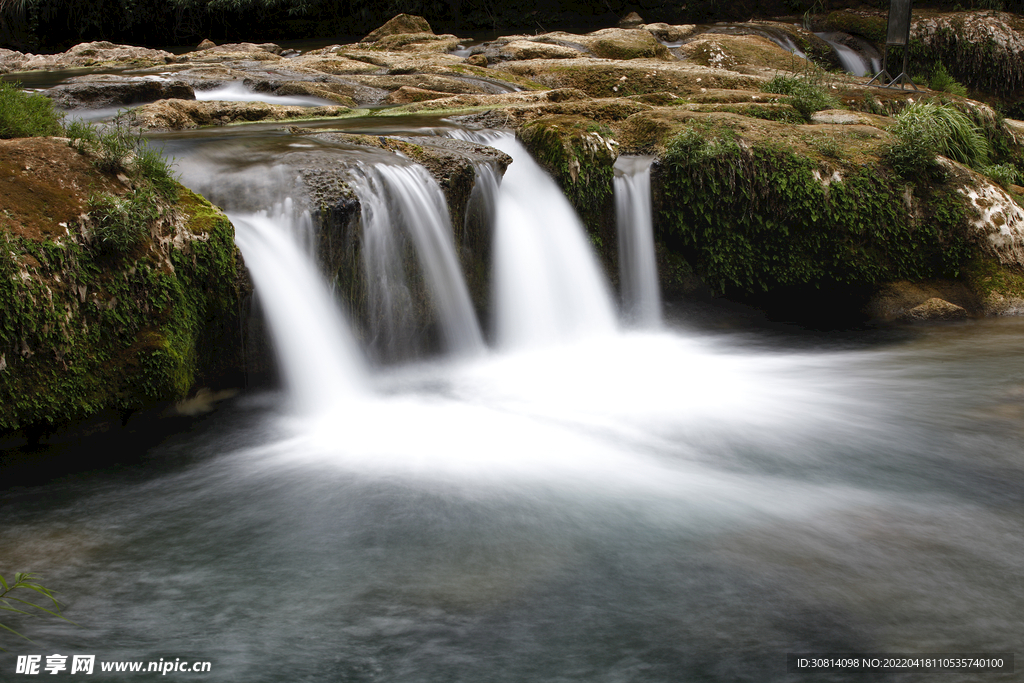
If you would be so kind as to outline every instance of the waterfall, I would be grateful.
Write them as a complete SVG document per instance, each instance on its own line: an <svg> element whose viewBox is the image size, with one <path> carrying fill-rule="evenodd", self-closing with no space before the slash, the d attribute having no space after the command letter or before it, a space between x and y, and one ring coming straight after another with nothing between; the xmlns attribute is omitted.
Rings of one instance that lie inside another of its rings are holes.
<svg viewBox="0 0 1024 683"><path fill-rule="evenodd" d="M299 410L308 413L326 409L361 392L366 381L361 355L349 331L348 326L307 252L308 246L300 243L311 233L311 221L308 212L297 213L290 202L276 205L272 212L228 213L236 231L236 241L261 297L281 369L292 398Z"/></svg>
<svg viewBox="0 0 1024 683"><path fill-rule="evenodd" d="M862 77L868 75L872 67L872 63L867 59L856 51L835 39L835 35L830 33L816 33L815 35L819 37L830 45L836 53L845 71L857 76Z"/></svg>
<svg viewBox="0 0 1024 683"><path fill-rule="evenodd" d="M620 276L624 317L633 325L646 328L657 327L661 320L661 304L654 245L651 200L650 170L654 157L637 157L621 156L616 160L614 184L619 251Z"/></svg>
<svg viewBox="0 0 1024 683"><path fill-rule="evenodd" d="M495 132L476 134L454 131L453 135L492 146L511 156L514 160L504 175L497 198L495 228L493 241L492 316L496 343L505 349L538 346L611 332L617 328L610 291L588 242L583 225L555 182L532 158L524 146L511 133Z"/></svg>
<svg viewBox="0 0 1024 683"><path fill-rule="evenodd" d="M464 355L483 352L483 338L457 256L446 201L438 184L423 167L412 165L376 165L360 167L353 180L353 186L359 198L363 213L363 257L372 320L376 320L388 344L399 345L401 338L413 334L415 314L412 299L405 278L402 250L403 237L395 231L401 228L412 241L438 322L444 346L448 351Z"/></svg>

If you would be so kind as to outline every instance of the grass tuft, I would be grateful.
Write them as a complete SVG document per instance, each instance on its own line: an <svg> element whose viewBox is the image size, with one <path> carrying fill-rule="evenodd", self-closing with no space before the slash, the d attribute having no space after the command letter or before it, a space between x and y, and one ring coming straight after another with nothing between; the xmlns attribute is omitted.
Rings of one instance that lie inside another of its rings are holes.
<svg viewBox="0 0 1024 683"><path fill-rule="evenodd" d="M840 101L820 84L808 77L801 77L777 75L761 87L762 91L767 93L788 95L792 98L789 103L808 121L814 112L828 109L839 108Z"/></svg>
<svg viewBox="0 0 1024 683"><path fill-rule="evenodd" d="M918 102L910 105L894 117L896 123L889 131L897 141L885 151L885 155L891 165L902 175L908 178L929 168L934 162L936 154L940 154L971 167L980 168L989 162L990 146L982 130L964 113L949 105L926 102Z"/></svg>
<svg viewBox="0 0 1024 683"><path fill-rule="evenodd" d="M37 93L28 93L20 88L20 84L11 82L0 82L0 139L60 135L62 131L61 123L63 116L60 112L54 110L52 102L48 97Z"/></svg>

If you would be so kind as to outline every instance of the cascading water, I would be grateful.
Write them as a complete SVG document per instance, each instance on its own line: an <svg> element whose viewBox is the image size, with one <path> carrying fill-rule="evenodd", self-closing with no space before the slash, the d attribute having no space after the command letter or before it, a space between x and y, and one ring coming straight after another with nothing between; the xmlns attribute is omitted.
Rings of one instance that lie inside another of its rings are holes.
<svg viewBox="0 0 1024 683"><path fill-rule="evenodd" d="M376 165L362 168L354 176L354 186L363 210L364 261L372 315L378 319L387 343L394 348L401 343L401 338L414 332L409 326L415 317L405 277L401 251L402 240L395 230L401 228L413 243L438 321L445 348L451 352L463 355L479 353L484 349L483 339L456 253L446 201L437 183L422 167L413 165Z"/></svg>
<svg viewBox="0 0 1024 683"><path fill-rule="evenodd" d="M863 55L836 39L836 34L830 33L816 33L816 35L831 46L839 59L845 71L859 77L865 76L878 71L873 62L877 61Z"/></svg>
<svg viewBox="0 0 1024 683"><path fill-rule="evenodd" d="M350 334L348 326L301 241L311 234L311 221L308 212L297 213L289 201L270 212L245 213L228 213L236 229L236 241L261 297L284 377L297 408L303 412L316 412L329 409L361 392L366 382L360 352Z"/></svg>
<svg viewBox="0 0 1024 683"><path fill-rule="evenodd" d="M661 321L661 300L658 282L653 233L650 174L653 157L619 156L615 163L614 186L618 235L620 275L624 318L634 325L645 328L657 327Z"/></svg>
<svg viewBox="0 0 1024 683"><path fill-rule="evenodd" d="M531 157L528 151L511 134L498 132L470 134L458 131L455 135L495 147L512 157L513 161L504 175L497 198L493 251L493 271L492 292L495 341L502 348L519 348L543 345L614 332L616 328L614 308L608 286L585 236L585 229L569 203L553 180Z"/></svg>

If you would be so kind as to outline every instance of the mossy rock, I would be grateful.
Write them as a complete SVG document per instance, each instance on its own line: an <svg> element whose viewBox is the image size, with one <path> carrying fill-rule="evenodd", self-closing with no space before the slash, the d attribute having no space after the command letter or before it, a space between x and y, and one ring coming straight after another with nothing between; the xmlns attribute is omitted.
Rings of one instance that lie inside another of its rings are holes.
<svg viewBox="0 0 1024 683"><path fill-rule="evenodd" d="M183 187L178 187L179 201L172 205L160 199L144 240L125 253L111 253L100 248L92 235L90 218L76 215L47 229L6 209L7 197L1 198L0 243L0 432L22 431L28 434L45 432L109 408L124 414L162 402L182 399L199 383L228 371L239 360L238 315L241 282L233 229L223 214ZM30 150L23 145L0 148L0 158L16 159L23 167L28 154L47 158L52 165L75 169L60 180L68 213L84 206L88 192L126 193L127 187L87 165L76 165L84 158L62 143L39 139ZM63 211L51 205L56 221Z"/></svg>
<svg viewBox="0 0 1024 683"><path fill-rule="evenodd" d="M649 31L635 29L613 28L597 31L581 38L580 42L599 57L617 60L650 59L672 60L673 58L667 48L653 37Z"/></svg>
<svg viewBox="0 0 1024 683"><path fill-rule="evenodd" d="M539 118L524 125L518 130L517 135L533 156L555 179L583 221L592 240L605 261L608 273L613 273L616 256L613 252L615 241L613 174L613 167L617 154L617 146L610 128L587 118L570 115L554 115Z"/></svg>
<svg viewBox="0 0 1024 683"><path fill-rule="evenodd" d="M863 37L877 45L884 45L886 40L888 22L887 17L883 12L867 11L858 11L844 10L829 13L825 20L824 25L825 30L842 32Z"/></svg>

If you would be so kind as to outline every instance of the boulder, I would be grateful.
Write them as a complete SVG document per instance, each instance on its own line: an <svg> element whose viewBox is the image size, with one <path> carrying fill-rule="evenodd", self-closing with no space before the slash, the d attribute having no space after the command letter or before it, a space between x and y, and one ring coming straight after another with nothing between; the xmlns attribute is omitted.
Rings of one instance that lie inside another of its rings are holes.
<svg viewBox="0 0 1024 683"><path fill-rule="evenodd" d="M40 55L16 53L0 54L0 62L6 70L13 71L54 70L84 67L107 66L149 66L174 63L184 59L165 51L112 43L104 41L96 41L77 45L62 53L51 55Z"/></svg>
<svg viewBox="0 0 1024 683"><path fill-rule="evenodd" d="M644 23L643 19L635 12L631 12L618 21L618 27L621 28L631 29L640 28Z"/></svg>
<svg viewBox="0 0 1024 683"><path fill-rule="evenodd" d="M428 22L422 17L402 13L395 16L383 25L366 36L361 42L368 43L374 43L387 36L399 34L414 34L419 33L434 34Z"/></svg>
<svg viewBox="0 0 1024 683"><path fill-rule="evenodd" d="M671 25L663 23L644 24L641 28L649 32L658 40L668 43L678 43L698 33L700 27L691 24L683 25Z"/></svg>
<svg viewBox="0 0 1024 683"><path fill-rule="evenodd" d="M911 321L935 321L964 319L968 317L968 311L962 307L939 298L933 297L906 312L904 319Z"/></svg>
<svg viewBox="0 0 1024 683"><path fill-rule="evenodd" d="M196 50L200 51L216 47L216 43L208 39L204 39L197 45Z"/></svg>
<svg viewBox="0 0 1024 683"><path fill-rule="evenodd" d="M587 48L596 56L608 59L623 60L650 58L665 60L674 60L667 48L654 38L650 32L639 29L610 28L597 31L576 38L578 42Z"/></svg>

